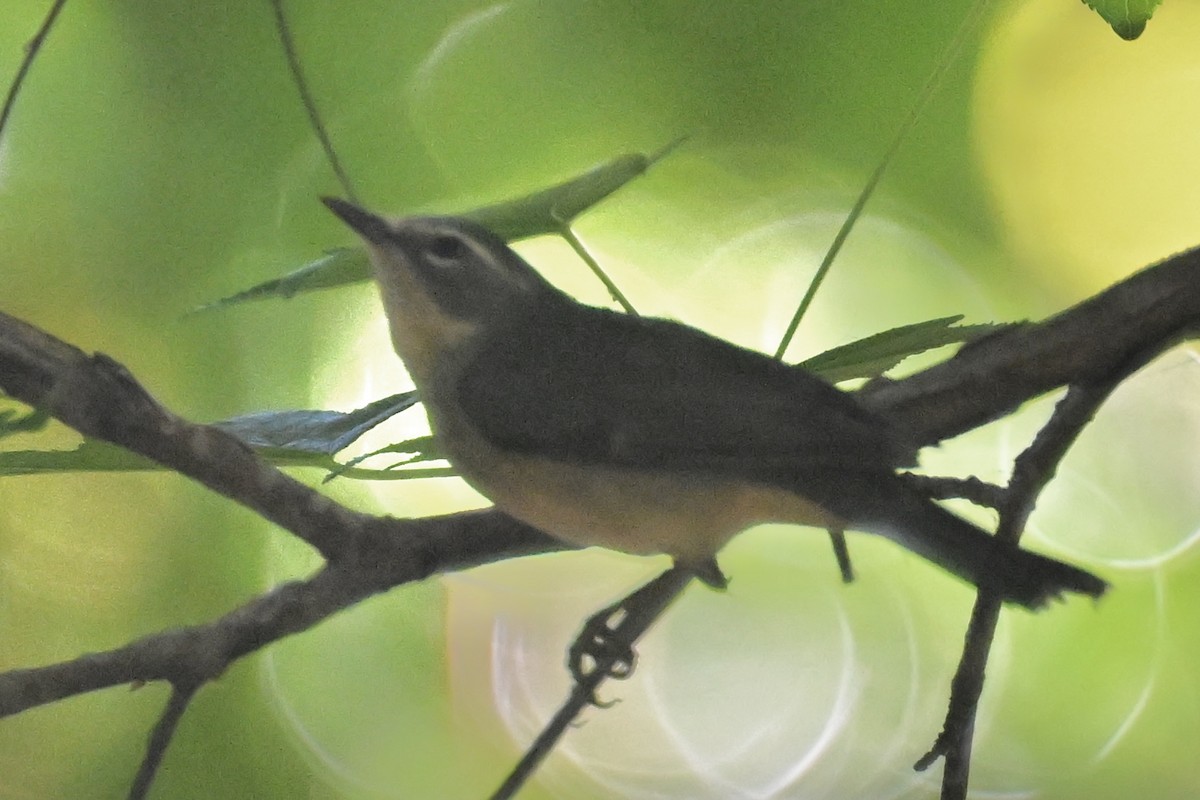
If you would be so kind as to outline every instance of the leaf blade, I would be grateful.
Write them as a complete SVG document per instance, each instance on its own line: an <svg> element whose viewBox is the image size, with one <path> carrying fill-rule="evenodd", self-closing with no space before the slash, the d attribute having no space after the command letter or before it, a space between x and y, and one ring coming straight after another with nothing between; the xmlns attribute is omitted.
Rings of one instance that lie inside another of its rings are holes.
<svg viewBox="0 0 1200 800"><path fill-rule="evenodd" d="M596 205L638 177L682 142L682 137L654 154L627 153L593 166L562 182L512 199L467 210L459 215L484 225L507 241L561 232L562 226ZM370 279L370 262L363 247L345 247L331 250L319 258L283 275L195 308L191 313L199 313L261 299L288 299L298 294L361 282Z"/></svg>
<svg viewBox="0 0 1200 800"><path fill-rule="evenodd" d="M1144 31L1146 25L1162 0L1082 0L1085 4L1105 20L1117 35L1128 41L1136 40Z"/></svg>
<svg viewBox="0 0 1200 800"><path fill-rule="evenodd" d="M826 351L795 365L815 373L833 383L862 378L874 378L893 368L909 357L944 345L964 343L1004 326L991 323L956 326L963 315L955 315L892 328Z"/></svg>
<svg viewBox="0 0 1200 800"><path fill-rule="evenodd" d="M256 412L213 423L214 426L236 436L255 448L272 450L280 453L313 454L331 456L344 449L368 431L389 418L415 405L418 401L414 390L382 398L350 412L315 410L299 410Z"/></svg>

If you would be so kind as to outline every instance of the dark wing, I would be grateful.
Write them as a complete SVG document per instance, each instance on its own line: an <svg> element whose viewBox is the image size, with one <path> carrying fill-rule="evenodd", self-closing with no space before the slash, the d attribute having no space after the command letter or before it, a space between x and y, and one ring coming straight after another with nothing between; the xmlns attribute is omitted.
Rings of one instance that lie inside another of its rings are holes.
<svg viewBox="0 0 1200 800"><path fill-rule="evenodd" d="M997 591L1002 598L1036 608L1063 591L1102 595L1106 583L1087 572L1005 544L932 502L892 470L912 462L916 453L889 424L860 408L853 398L805 372L675 323L634 318L588 307L548 307L537 319L511 323L505 334L489 341L468 364L458 390L463 409L487 439L508 449L569 461L736 476L791 488L856 528L882 534L976 585Z"/></svg>
<svg viewBox="0 0 1200 800"><path fill-rule="evenodd" d="M466 366L458 386L458 400L485 439L502 448L571 462L742 475L775 482L800 470L829 468L873 472L914 464L916 450L885 422L861 408L854 399L811 374L677 323L636 317L564 302L548 304L534 318L515 322L489 339Z"/></svg>

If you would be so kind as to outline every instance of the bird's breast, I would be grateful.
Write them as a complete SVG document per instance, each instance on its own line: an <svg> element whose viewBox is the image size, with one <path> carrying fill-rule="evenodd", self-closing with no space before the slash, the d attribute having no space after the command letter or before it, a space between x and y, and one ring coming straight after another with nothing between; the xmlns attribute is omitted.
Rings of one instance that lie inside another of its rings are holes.
<svg viewBox="0 0 1200 800"><path fill-rule="evenodd" d="M433 431L445 456L468 483L506 513L560 539L581 546L599 546L639 555L665 553L681 560L697 562L712 557L736 534L757 523L786 522L838 528L841 522L817 506L785 489L750 483L737 476L574 463L529 454L504 451L486 440L454 404L433 387L423 396Z"/></svg>

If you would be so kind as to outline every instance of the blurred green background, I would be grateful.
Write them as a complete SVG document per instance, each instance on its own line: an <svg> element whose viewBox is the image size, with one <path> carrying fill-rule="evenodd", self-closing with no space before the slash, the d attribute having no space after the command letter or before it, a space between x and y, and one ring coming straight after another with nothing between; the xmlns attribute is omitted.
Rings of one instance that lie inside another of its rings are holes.
<svg viewBox="0 0 1200 800"><path fill-rule="evenodd" d="M745 344L772 350L819 257L972 4L852 3L378 2L290 4L300 53L335 142L366 203L391 211L460 210L546 185L623 151L651 151L684 133L692 137L680 151L579 222L580 233L640 310L680 318ZM69 3L30 79L0 149L0 307L82 347L117 357L172 409L199 421L264 409L355 406L403 384L368 286L184 317L188 309L280 274L351 238L315 199L339 190L307 125L264 3L127 2ZM795 359L890 326L958 312L975 321L1041 316L1077 301L1149 262L1199 241L1200 157L1192 133L1200 117L1200 9L1168 1L1138 42L1123 42L1076 0L995 2L901 152L791 351ZM840 587L821 535L766 527L735 540L721 561L735 581L727 595L691 591L645 644L638 676L607 691L625 701L574 731L529 797L932 797L936 778L908 770L936 734L972 594L886 542L852 539L861 581ZM156 798L477 798L491 789L566 689L561 653L581 620L660 565L603 553L576 553L498 565L391 593L235 667L196 700L168 757ZM1028 544L1101 571L1117 589L1096 608L1077 600L1037 616L1006 613L978 731L974 785L997 796L1189 798L1200 792L1193 742L1200 733L1200 562L1194 540L1200 521L1200 372L1193 351L1177 350L1123 388L1065 464L1034 518ZM246 512L173 475L6 477L0 485L0 668L29 667L111 647L163 627L211 619L279 580L312 569L311 555ZM153 686L101 692L0 722L0 798L123 797L165 693ZM1050 407L1046 403L926 456L929 468L997 479ZM482 503L454 480L379 487L333 483L328 492L357 507L411 516ZM606 297L559 241L537 240L521 250L558 283L597 304ZM0 23L0 76L11 75L47 4L14 0ZM76 437L57 427L5 447L68 447ZM384 440L421 423L401 418Z"/></svg>

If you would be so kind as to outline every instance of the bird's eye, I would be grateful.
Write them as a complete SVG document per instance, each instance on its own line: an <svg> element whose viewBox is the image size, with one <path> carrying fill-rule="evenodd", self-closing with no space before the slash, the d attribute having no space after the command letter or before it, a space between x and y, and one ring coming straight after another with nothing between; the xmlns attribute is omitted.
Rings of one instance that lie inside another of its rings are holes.
<svg viewBox="0 0 1200 800"><path fill-rule="evenodd" d="M466 245L459 237L450 235L439 235L432 240L429 247L429 253L437 259L446 260L459 260L466 254Z"/></svg>

